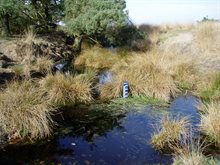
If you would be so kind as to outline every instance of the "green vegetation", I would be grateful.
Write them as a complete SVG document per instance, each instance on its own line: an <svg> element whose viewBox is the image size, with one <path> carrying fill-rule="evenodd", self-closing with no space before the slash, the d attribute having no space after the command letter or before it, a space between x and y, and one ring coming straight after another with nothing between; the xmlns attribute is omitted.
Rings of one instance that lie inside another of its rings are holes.
<svg viewBox="0 0 220 165"><path fill-rule="evenodd" d="M208 101L215 100L219 100L220 98L220 75L219 73L213 76L213 80L214 78L213 82L211 82L210 86L208 86L200 92L200 96L203 100Z"/></svg>
<svg viewBox="0 0 220 165"><path fill-rule="evenodd" d="M137 95L135 96L131 96L125 99L126 98L119 98L111 100L110 105L114 106L118 106L120 107L125 105L128 106L134 106L149 105L158 106L156 105L161 106L166 106L168 105L164 102L158 99L152 98L153 97L148 97L144 95Z"/></svg>
<svg viewBox="0 0 220 165"><path fill-rule="evenodd" d="M85 0L79 1L65 0L65 21L66 25L65 30L68 34L75 36L75 41L74 48L77 52L81 50L81 44L83 39L93 37L97 38L101 37L105 39L111 43L114 43L115 36L121 28L127 25L129 21L127 13L124 11L126 4L124 0L115 1L113 0L104 1L100 0Z"/></svg>
<svg viewBox="0 0 220 165"><path fill-rule="evenodd" d="M1 32L3 36L9 36L11 34L10 27L10 19L11 15L17 15L20 11L21 10L22 10L23 5L23 1L21 0L1 0L0 3L0 17L2 25L1 24L2 31L3 32Z"/></svg>
<svg viewBox="0 0 220 165"><path fill-rule="evenodd" d="M52 116L55 112L65 110L70 107L82 104L92 104L90 110L95 112L90 122L94 122L104 114L114 122L116 116L124 115L126 107L140 105L167 106L170 101L182 92L189 91L201 98L204 102L199 108L201 112L201 121L199 129L207 142L214 144L216 148L220 147L220 126L219 122L220 114L220 78L219 69L220 65L219 22L205 20L195 25L163 25L159 26L143 25L137 28L129 19L125 0L45 0L0 0L1 35L8 38L0 40L0 61L1 65L0 122L0 144L3 136L10 142L14 139L26 140L24 139L36 140L48 137L52 134L54 124ZM184 146L182 142L188 133L189 123L188 118L179 118L163 117L156 131L152 136L151 143L157 150L162 151L168 150L175 152L174 164L211 164L215 161L204 156L197 143L198 148ZM102 84L98 83L99 74L103 71L108 71L112 73L112 81ZM122 98L122 86L126 80L129 84L129 95L127 99ZM68 65L66 70L55 67L64 61ZM64 21L65 26L59 27L58 22ZM8 74L13 77L7 79ZM83 42L88 45L83 47ZM86 120L91 116L86 116ZM112 49L105 48L110 46Z"/></svg>

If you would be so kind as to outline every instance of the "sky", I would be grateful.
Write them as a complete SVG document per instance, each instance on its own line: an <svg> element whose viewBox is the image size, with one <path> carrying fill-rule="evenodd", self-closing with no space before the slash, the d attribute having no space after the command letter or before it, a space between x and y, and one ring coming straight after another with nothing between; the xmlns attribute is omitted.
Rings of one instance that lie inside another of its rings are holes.
<svg viewBox="0 0 220 165"><path fill-rule="evenodd" d="M202 18L208 16L208 18L212 19L212 18L220 20L220 0L126 0L127 9L129 12L129 16L133 23L137 24L137 25L145 23L153 24L174 23L193 23L199 20L200 20L204 19Z"/></svg>

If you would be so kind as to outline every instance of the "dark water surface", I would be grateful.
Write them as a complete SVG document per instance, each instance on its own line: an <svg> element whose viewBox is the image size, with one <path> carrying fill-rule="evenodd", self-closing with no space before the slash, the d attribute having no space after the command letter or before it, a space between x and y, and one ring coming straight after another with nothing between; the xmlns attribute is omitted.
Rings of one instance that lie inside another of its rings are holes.
<svg viewBox="0 0 220 165"><path fill-rule="evenodd" d="M5 150L0 152L0 164L62 164L66 165L79 164L91 165L89 164L102 165L108 164L115 165L125 165L168 164L172 164L172 157L169 155L163 155L153 149L149 143L152 134L154 130L154 126L162 115L167 114L186 116L189 116L192 124L196 125L199 121L199 116L195 107L197 103L197 98L190 96L176 98L167 110L158 110L147 105L140 108L131 108L125 113L116 113L108 111L93 113L87 109L81 109L75 114L76 110L72 113L67 111L68 115L65 121L61 122L62 126L63 127L57 128L56 138L46 143L35 145L27 145L19 146L11 145L5 148Z"/></svg>

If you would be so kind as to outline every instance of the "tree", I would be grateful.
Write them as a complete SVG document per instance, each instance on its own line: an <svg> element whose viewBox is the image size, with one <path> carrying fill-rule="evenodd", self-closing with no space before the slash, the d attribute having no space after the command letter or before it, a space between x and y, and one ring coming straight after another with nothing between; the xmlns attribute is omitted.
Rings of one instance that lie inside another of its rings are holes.
<svg viewBox="0 0 220 165"><path fill-rule="evenodd" d="M64 14L63 11L63 6L64 0L26 0L26 7L24 13L27 17L29 17L30 22L40 28L48 30L49 28L49 26L53 26L57 25L55 23L59 22Z"/></svg>
<svg viewBox="0 0 220 165"><path fill-rule="evenodd" d="M10 34L10 17L14 14L15 14L20 11L24 3L24 1L20 0L1 0L0 3L0 16L2 28L2 35L5 36L9 36Z"/></svg>
<svg viewBox="0 0 220 165"><path fill-rule="evenodd" d="M101 36L105 37L108 41L113 42L115 37L114 32L121 28L125 26L129 23L128 19L128 15L125 9L126 5L125 0L65 0L65 25L64 29L69 35L73 35L75 37L75 41L73 46L76 51L81 51L81 45L83 38L96 38Z"/></svg>

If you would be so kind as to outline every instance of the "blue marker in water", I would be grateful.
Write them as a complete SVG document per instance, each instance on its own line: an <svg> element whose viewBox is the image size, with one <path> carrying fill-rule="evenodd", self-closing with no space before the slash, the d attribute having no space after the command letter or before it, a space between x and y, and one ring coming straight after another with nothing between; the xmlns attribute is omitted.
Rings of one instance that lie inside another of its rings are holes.
<svg viewBox="0 0 220 165"><path fill-rule="evenodd" d="M127 98L129 94L129 85L127 81L125 81L123 85L123 98Z"/></svg>

